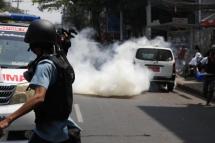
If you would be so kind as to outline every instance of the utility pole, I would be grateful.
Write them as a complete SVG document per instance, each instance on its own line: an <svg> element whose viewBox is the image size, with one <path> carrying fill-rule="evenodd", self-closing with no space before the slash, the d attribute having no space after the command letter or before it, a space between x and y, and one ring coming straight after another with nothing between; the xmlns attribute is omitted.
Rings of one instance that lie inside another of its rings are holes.
<svg viewBox="0 0 215 143"><path fill-rule="evenodd" d="M123 13L121 9L120 12L120 39L122 42L124 38L123 35Z"/></svg>
<svg viewBox="0 0 215 143"><path fill-rule="evenodd" d="M198 0L199 7L198 14L198 23L201 23L202 17L202 11L200 7L202 7L200 5L202 4L202 0ZM202 48L203 43L201 42L202 40L201 41L202 38L202 30L200 30L198 31L198 35L199 41L198 39L199 43L198 43L201 50Z"/></svg>
<svg viewBox="0 0 215 143"><path fill-rule="evenodd" d="M151 27L150 29L151 21L151 0L146 1L148 2L148 3L146 7L146 21L147 25L146 30L146 37L149 39L151 39Z"/></svg>
<svg viewBox="0 0 215 143"><path fill-rule="evenodd" d="M22 3L22 0L12 0L12 2L16 2L17 4L17 9L19 9L19 5L21 1Z"/></svg>
<svg viewBox="0 0 215 143"><path fill-rule="evenodd" d="M202 17L202 12L200 8L199 8L198 15L198 21L200 24ZM199 7L200 7L201 3L202 5L202 0L198 0Z"/></svg>

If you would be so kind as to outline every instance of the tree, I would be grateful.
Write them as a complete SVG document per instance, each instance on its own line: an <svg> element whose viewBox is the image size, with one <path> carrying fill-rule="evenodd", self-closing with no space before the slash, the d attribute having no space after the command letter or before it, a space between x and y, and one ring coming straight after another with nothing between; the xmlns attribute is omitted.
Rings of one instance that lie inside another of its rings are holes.
<svg viewBox="0 0 215 143"><path fill-rule="evenodd" d="M73 4L73 1L71 0L32 0L33 3L38 3L39 5L38 9L39 8L41 10L47 9L48 10L57 10L63 7L66 7L70 5L71 4Z"/></svg>
<svg viewBox="0 0 215 143"><path fill-rule="evenodd" d="M41 10L46 9L50 10L54 9L58 9L61 8L66 11L64 16L63 18L64 22L71 23L76 27L76 28L81 29L87 26L89 26L93 27L97 32L99 37L101 32L100 25L100 19L99 19L104 10L105 9L112 14L120 15L118 14L123 11L124 20L124 24L131 28L129 29L134 33L131 35L135 35L138 36L142 34L143 28L146 24L145 20L146 14L145 10L146 2L148 1L140 0L132 0L134 1L128 0L72 0L74 1L68 0L33 0L33 2L37 2L38 3Z"/></svg>
<svg viewBox="0 0 215 143"><path fill-rule="evenodd" d="M34 3L38 3L39 4L39 8L40 10L49 9L47 10L59 9L61 8L66 11L66 15L63 15L64 17L65 22L71 21L74 26L79 29L82 29L83 27L90 26L94 27L97 31L100 31L99 26L99 20L98 18L100 14L104 7L105 3L106 0L73 0L75 1L67 0L33 0Z"/></svg>
<svg viewBox="0 0 215 143"><path fill-rule="evenodd" d="M1 11L5 8L6 4L4 1L5 0L0 0L0 11Z"/></svg>
<svg viewBox="0 0 215 143"><path fill-rule="evenodd" d="M22 10L12 7L11 5L3 0L0 0L0 12L8 11L9 12L24 12Z"/></svg>

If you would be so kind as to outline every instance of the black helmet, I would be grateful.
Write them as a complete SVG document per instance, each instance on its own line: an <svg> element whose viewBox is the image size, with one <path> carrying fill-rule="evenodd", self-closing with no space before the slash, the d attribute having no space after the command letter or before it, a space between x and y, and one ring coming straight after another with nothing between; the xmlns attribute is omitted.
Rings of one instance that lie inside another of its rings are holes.
<svg viewBox="0 0 215 143"><path fill-rule="evenodd" d="M54 44L56 40L56 30L54 25L50 22L46 20L36 20L32 22L31 22L25 35L24 41L27 43L49 43Z"/></svg>

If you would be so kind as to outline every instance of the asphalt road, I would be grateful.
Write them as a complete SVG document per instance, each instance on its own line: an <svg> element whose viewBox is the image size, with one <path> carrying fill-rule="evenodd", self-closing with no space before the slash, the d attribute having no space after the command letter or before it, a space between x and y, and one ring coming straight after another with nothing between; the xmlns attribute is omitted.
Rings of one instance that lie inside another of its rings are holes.
<svg viewBox="0 0 215 143"><path fill-rule="evenodd" d="M152 92L146 92L140 95L129 98L110 98L81 95L74 95L74 103L72 115L77 124L82 128L81 137L82 135L82 143L215 143L215 138L214 134L215 130L215 106L213 105L210 107L204 106L205 101L197 96L192 95L176 90L173 92L166 92L164 89ZM26 141L19 143L28 143ZM18 143L16 140L14 143Z"/></svg>
<svg viewBox="0 0 215 143"><path fill-rule="evenodd" d="M82 133L82 143L215 143L215 138L214 134L215 130L215 106L208 107L204 106L205 102L203 99L175 90L174 92L157 91L153 92L146 92L138 96L131 98L109 98L97 97L82 95L75 95L74 100L73 118L83 130Z"/></svg>

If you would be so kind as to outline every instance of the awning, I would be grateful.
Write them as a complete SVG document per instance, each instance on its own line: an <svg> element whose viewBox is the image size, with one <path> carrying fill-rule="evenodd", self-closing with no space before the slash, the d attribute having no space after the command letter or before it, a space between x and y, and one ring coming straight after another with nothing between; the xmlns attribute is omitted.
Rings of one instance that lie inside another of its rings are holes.
<svg viewBox="0 0 215 143"><path fill-rule="evenodd" d="M192 0L151 0L152 5L157 6L162 6L168 8L170 8L169 10L173 10L171 8L175 8L174 9L179 11L182 10L194 11L197 10L211 10L215 11L215 2L205 3L201 3L201 4Z"/></svg>
<svg viewBox="0 0 215 143"><path fill-rule="evenodd" d="M200 24L201 26L206 28L211 27L215 27L215 13L212 14L205 18L201 20Z"/></svg>

